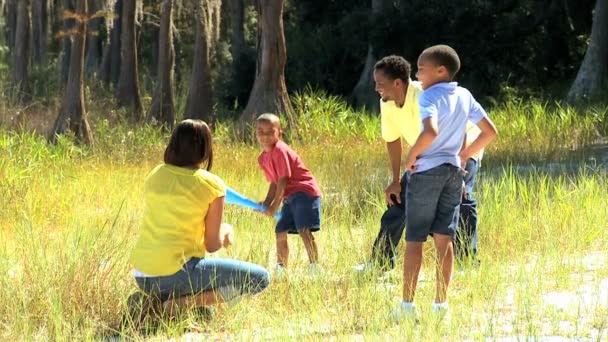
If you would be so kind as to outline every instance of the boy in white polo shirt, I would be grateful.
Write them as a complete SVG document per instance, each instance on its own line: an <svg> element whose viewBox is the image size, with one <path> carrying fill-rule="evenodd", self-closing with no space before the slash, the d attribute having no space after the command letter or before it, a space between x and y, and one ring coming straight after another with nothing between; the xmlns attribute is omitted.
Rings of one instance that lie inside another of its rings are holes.
<svg viewBox="0 0 608 342"><path fill-rule="evenodd" d="M457 54L451 47L444 45L436 45L423 51L418 60L418 71L417 76L424 90L419 99L420 113L423 125L423 130L406 158L406 168L408 176L408 183L406 193L406 250L404 258L404 275L403 298L396 311L398 317L415 317L414 297L422 261L423 244L430 234L433 238L437 252L437 287L433 311L443 316L448 310L447 293L453 267L453 242L458 224L459 212L463 191L464 164L472 156L477 153L497 136L496 128L483 109L466 89L460 87L452 80L460 68L460 61ZM478 126L481 132L471 144L463 148L468 121Z"/></svg>

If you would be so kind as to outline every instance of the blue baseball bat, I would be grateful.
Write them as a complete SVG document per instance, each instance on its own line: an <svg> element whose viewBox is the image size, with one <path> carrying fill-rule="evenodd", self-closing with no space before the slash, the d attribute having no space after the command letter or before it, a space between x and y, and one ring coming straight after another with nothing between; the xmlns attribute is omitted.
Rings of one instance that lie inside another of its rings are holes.
<svg viewBox="0 0 608 342"><path fill-rule="evenodd" d="M225 203L232 204L248 208L262 212L266 210L265 206L261 205L254 201L239 193L233 189L226 185L226 190ZM275 213L275 219L278 220L281 218L280 212Z"/></svg>

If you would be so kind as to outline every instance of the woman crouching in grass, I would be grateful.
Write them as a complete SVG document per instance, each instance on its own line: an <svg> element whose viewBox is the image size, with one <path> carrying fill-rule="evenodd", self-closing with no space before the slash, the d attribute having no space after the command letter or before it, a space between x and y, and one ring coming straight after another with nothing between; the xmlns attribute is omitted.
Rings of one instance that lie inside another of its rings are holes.
<svg viewBox="0 0 608 342"><path fill-rule="evenodd" d="M162 302L162 309L172 317L181 309L199 308L204 309L212 305L230 301L240 296L257 294L269 285L269 273L263 267L243 261L215 258L205 258L205 252L212 253L233 243L234 233L231 225L221 223L224 207L225 185L219 177L209 172L213 163L212 134L207 124L199 120L183 120L174 130L164 153L164 163L155 167L147 177L144 184L145 206L143 221L135 247L130 260L134 268L133 275L147 302ZM132 295L129 305L134 305Z"/></svg>

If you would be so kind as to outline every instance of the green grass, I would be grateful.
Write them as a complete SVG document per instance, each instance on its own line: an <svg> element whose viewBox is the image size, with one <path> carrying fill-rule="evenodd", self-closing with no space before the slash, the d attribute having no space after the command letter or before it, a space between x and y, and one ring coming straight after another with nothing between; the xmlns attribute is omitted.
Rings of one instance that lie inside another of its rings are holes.
<svg viewBox="0 0 608 342"><path fill-rule="evenodd" d="M421 314L420 325L393 325L385 319L401 293L400 267L381 279L358 278L349 269L366 258L376 234L383 209L382 192L390 177L384 144L379 139L379 118L351 110L337 99L311 91L295 99L299 125L288 138L316 176L324 193L322 231L317 235L322 264L328 273L316 279L305 276L306 255L300 240L291 237L292 274L287 280L274 282L264 293L224 309L207 325L187 315L145 334L130 327L119 327L127 296L135 289L127 259L134 244L143 209L141 185L145 176L161 159L167 134L147 126L135 127L102 119L103 108L93 108L91 113L96 143L93 147L76 146L68 136L52 146L26 128L0 131L0 340L91 340L113 335L137 338L153 335L163 339L194 332L215 339L260 340L351 340L359 336L373 340L445 340L556 336L591 338L596 330L608 330L608 311L599 305L585 306L572 305L564 310L546 304L543 298L549 293L565 293L587 288L590 296L596 296L600 280L608 278L608 206L608 174L604 165L590 167L580 159L571 173L523 171L516 165L564 160L578 154L563 152L587 146L605 132L606 110L593 109L585 116L571 109L540 103L510 102L490 111L502 135L488 151L477 188L480 210L481 268L464 267L464 273L455 275L450 292L451 322L437 326L428 313L434 292L432 246L428 244L420 289L416 298ZM236 189L253 198L262 198L268 186L256 163L259 147L233 141L234 122L224 121L217 126L215 172ZM237 228L236 245L216 255L246 260L271 268L275 260L273 219L228 205L225 219ZM590 258L597 261L595 266L583 261Z"/></svg>

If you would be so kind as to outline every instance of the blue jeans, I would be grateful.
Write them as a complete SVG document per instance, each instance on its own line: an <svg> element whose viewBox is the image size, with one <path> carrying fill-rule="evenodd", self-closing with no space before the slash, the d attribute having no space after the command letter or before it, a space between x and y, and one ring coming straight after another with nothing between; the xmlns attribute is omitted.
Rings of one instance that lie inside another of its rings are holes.
<svg viewBox="0 0 608 342"><path fill-rule="evenodd" d="M407 182L406 173L404 173L400 181L401 188L400 191L400 199L401 203L397 203L396 198L392 198L395 205L387 207L381 218L381 224L379 233L375 240L372 248L371 261L384 269L390 269L394 268L396 250L402 237L405 227L405 204L406 200L405 195L407 187Z"/></svg>
<svg viewBox="0 0 608 342"><path fill-rule="evenodd" d="M406 194L406 242L425 242L429 235L437 234L449 236L454 240L458 226L459 214L459 209L462 197L462 188L464 172L461 168L450 164L442 164L426 171L410 174Z"/></svg>
<svg viewBox="0 0 608 342"><path fill-rule="evenodd" d="M176 298L182 296L193 295L209 290L218 291L225 301L229 301L241 295L251 295L259 293L269 285L270 280L268 271L262 267L251 263L236 260L213 258L205 259L191 258L178 272L170 276L148 277L135 277L136 281L140 289L149 294L157 296L163 301L172 297Z"/></svg>
<svg viewBox="0 0 608 342"><path fill-rule="evenodd" d="M466 192L463 196L460 208L460 223L457 233L457 237L454 242L454 250L455 254L459 259L477 255L477 226L478 220L477 205L477 201L473 195L473 191L479 166L477 161L473 159L468 159L465 170L467 171L464 177Z"/></svg>

